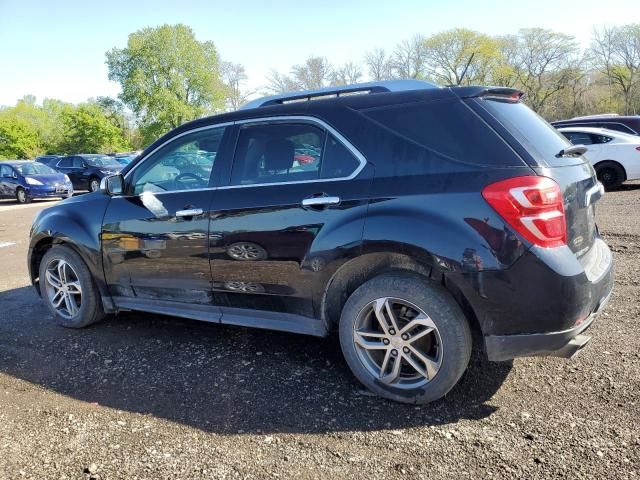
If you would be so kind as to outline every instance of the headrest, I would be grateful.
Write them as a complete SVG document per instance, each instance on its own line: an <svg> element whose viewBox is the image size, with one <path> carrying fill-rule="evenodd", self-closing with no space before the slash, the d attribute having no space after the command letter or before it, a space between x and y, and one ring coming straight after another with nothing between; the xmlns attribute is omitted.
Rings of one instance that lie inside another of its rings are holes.
<svg viewBox="0 0 640 480"><path fill-rule="evenodd" d="M265 166L265 170L270 171L276 171L289 169L293 166L295 150L293 142L285 139L272 139L267 142L264 152Z"/></svg>

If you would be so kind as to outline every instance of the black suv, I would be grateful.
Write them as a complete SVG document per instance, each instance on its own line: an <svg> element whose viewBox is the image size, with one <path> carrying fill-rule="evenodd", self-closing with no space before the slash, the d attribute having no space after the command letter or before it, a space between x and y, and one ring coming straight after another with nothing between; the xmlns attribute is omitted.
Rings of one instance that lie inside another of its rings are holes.
<svg viewBox="0 0 640 480"><path fill-rule="evenodd" d="M484 350L491 361L543 354L570 357L590 339L584 334L612 291L612 256L595 225L595 205L603 191L580 146L573 146L520 101L521 93L512 89L476 87L441 88L421 82L401 81L365 84L262 99L237 112L202 119L181 126L155 142L119 175L106 178L99 192L69 199L41 212L32 226L28 263L33 282L60 325L83 328L110 313L133 309L226 324L241 325L321 336L337 330L348 366L362 383L380 396L404 402L425 403L442 397L457 383L467 366L473 346Z"/></svg>
<svg viewBox="0 0 640 480"><path fill-rule="evenodd" d="M551 125L557 128L568 127L586 127L603 128L633 135L640 135L640 116L621 116L613 114L609 115L595 115L551 122Z"/></svg>
<svg viewBox="0 0 640 480"><path fill-rule="evenodd" d="M114 158L110 156L98 154L79 154L59 158L57 161L53 161L47 164L69 177L75 190L88 190L92 192L99 190L101 180L105 177L118 173L122 170L123 165Z"/></svg>

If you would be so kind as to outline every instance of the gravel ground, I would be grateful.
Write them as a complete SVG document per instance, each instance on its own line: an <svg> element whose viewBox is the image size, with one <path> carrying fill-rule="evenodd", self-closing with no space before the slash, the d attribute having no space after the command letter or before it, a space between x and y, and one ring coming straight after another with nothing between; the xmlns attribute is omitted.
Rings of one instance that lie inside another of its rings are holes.
<svg viewBox="0 0 640 480"><path fill-rule="evenodd" d="M187 321L154 315L126 314L76 332L54 326L43 304L29 286L25 262L29 224L41 205L17 208L0 201L0 478L77 479L240 478L557 478L638 478L640 474L640 339L637 326L640 312L640 183L606 195L599 205L599 227L616 254L616 288L608 308L590 330L593 340L575 359L531 358L492 364L475 358L460 384L442 401L423 407L399 405L370 396L353 378L342 360L337 339L321 339Z"/></svg>

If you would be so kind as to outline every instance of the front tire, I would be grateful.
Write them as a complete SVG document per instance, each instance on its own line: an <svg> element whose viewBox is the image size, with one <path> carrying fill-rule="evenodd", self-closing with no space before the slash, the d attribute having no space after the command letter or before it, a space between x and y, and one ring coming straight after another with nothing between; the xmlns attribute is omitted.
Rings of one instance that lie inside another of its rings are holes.
<svg viewBox="0 0 640 480"><path fill-rule="evenodd" d="M98 178L94 177L89 180L89 191L92 192L98 191L100 187L100 181Z"/></svg>
<svg viewBox="0 0 640 480"><path fill-rule="evenodd" d="M339 328L340 343L347 363L356 377L369 389L382 397L403 403L422 404L440 399L453 388L467 368L472 350L472 338L468 322L459 306L443 288L415 275L398 273L375 277L361 286L349 297L342 311Z"/></svg>
<svg viewBox="0 0 640 480"><path fill-rule="evenodd" d="M81 328L101 320L104 316L99 294L88 267L76 252L69 247L57 245L48 250L41 261L39 272L39 283L41 294L54 318L59 325L69 328Z"/></svg>
<svg viewBox="0 0 640 480"><path fill-rule="evenodd" d="M20 204L25 204L30 203L32 199L31 199L23 188L20 187L16 189L16 201Z"/></svg>

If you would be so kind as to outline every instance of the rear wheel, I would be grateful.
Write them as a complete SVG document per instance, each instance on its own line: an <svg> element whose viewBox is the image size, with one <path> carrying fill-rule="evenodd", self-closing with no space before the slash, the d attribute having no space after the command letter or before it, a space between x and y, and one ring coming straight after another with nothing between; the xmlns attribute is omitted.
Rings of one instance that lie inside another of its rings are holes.
<svg viewBox="0 0 640 480"><path fill-rule="evenodd" d="M30 203L31 199L23 188L19 187L16 191L16 199L18 203L23 204Z"/></svg>
<svg viewBox="0 0 640 480"><path fill-rule="evenodd" d="M625 173L623 168L619 164L612 162L604 162L595 166L596 173L598 180L602 183L606 190L611 190L619 187L625 179Z"/></svg>
<svg viewBox="0 0 640 480"><path fill-rule="evenodd" d="M459 380L467 367L471 353L472 343L470 328L464 314L448 292L424 279L410 274L395 274L380 276L368 281L356 290L347 301L342 312L339 329L341 346L347 362L356 377L367 387L380 396L400 402L421 404L436 400L447 394Z"/></svg>
<svg viewBox="0 0 640 480"><path fill-rule="evenodd" d="M44 256L40 265L39 280L41 295L54 317L55 322L68 328L80 328L99 321L104 315L98 291L94 283L90 272L86 265L76 252L65 246L53 246Z"/></svg>

